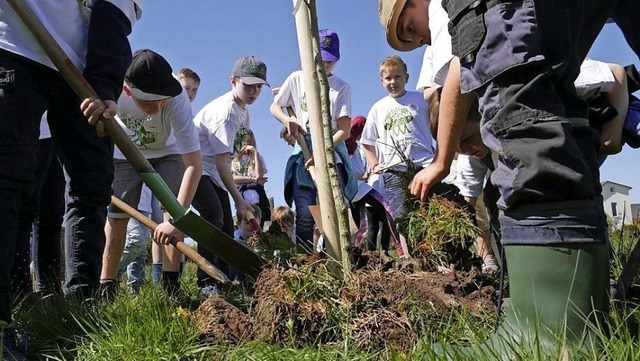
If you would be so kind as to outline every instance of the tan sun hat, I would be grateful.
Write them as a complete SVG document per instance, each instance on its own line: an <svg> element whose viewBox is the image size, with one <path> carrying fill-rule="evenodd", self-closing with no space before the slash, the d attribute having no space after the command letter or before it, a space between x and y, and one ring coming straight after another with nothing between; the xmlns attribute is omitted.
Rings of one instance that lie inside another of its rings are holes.
<svg viewBox="0 0 640 361"><path fill-rule="evenodd" d="M397 36L398 19L405 5L407 0L379 0L379 20L383 28L385 29L387 37L387 41L390 46L396 50L401 51L409 51L418 47L410 42L402 42Z"/></svg>

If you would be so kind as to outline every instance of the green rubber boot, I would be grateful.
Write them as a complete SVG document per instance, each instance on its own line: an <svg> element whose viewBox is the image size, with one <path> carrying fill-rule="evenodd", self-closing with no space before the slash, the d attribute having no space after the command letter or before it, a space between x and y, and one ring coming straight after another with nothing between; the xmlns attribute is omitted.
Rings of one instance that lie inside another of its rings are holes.
<svg viewBox="0 0 640 361"><path fill-rule="evenodd" d="M609 305L608 293L609 283L609 264L606 244L595 244L568 244L559 246L545 245L509 245L505 247L509 279L510 303L505 320L492 337L480 345L463 348L446 347L441 353L451 358L470 357L474 359L516 359L523 349L551 352L558 349L564 342L574 346L582 346L598 344L598 337L591 332L594 325L603 326L608 317Z"/></svg>

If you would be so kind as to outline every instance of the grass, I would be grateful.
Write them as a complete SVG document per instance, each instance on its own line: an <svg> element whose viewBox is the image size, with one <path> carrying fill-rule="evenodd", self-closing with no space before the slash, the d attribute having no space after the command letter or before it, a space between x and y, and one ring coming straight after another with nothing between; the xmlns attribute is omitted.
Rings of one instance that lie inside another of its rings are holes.
<svg viewBox="0 0 640 361"><path fill-rule="evenodd" d="M51 360L334 360L442 360L436 349L456 345L480 345L492 332L494 326L491 318L480 320L462 311L435 323L429 319L429 313L413 304L404 305L413 320L429 326L421 329L419 342L408 352L402 353L383 350L361 351L356 344L348 341L304 347L274 345L258 342L245 343L237 346L214 346L203 343L188 307L182 308L151 285L143 287L140 295L132 296L124 291L111 303L97 301L87 303L55 297L35 306L19 305L15 313L16 323L28 331L30 338L30 354L34 359ZM608 333L594 328L597 347L585 347L578 349L563 349L560 345L548 348L536 341L516 346L516 360L563 360L569 355L571 360L639 360L640 310L635 302L618 303L612 309ZM292 278L290 286L301 299L310 294L321 294L325 297L331 297L330 291L334 289L327 280L312 280L305 274ZM613 264L613 274L618 274L626 255L638 239L629 232L622 240L612 234L613 249L619 250ZM192 304L200 301L195 282L195 266L188 263L183 280L185 295L182 304ZM245 310L249 303L249 297L241 290L235 289L224 294L225 299ZM496 356L489 349L484 356L475 359L495 360ZM341 328L330 332L347 332ZM462 355L451 359L465 359ZM553 345L563 344L558 339Z"/></svg>

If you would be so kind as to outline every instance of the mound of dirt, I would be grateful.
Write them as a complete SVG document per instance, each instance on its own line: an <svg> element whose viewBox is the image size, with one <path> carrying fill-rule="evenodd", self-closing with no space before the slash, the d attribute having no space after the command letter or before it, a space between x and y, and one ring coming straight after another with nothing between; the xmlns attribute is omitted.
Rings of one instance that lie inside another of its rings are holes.
<svg viewBox="0 0 640 361"><path fill-rule="evenodd" d="M197 321L198 326L202 333L205 342L215 345L234 345L240 343L242 340L253 339L253 329L249 316L233 305L229 303L220 297L215 296L207 298L196 311L194 315Z"/></svg>
<svg viewBox="0 0 640 361"><path fill-rule="evenodd" d="M408 272L403 263L391 262L381 253L364 251L360 255L361 260L367 260L360 269L356 270L349 281L338 279L328 272L326 261L315 258L300 258L288 268L278 267L264 270L256 281L253 298L247 314L218 297L210 298L196 312L200 320L199 325L208 340L217 344L253 339L269 343L302 346L325 344L342 344L347 337L350 343L364 351L385 349L406 352L414 346L420 334L427 332L435 322L451 317L453 311L466 310L468 314L482 318L495 313L495 289L477 270L442 273L424 271L415 266L414 272Z"/></svg>

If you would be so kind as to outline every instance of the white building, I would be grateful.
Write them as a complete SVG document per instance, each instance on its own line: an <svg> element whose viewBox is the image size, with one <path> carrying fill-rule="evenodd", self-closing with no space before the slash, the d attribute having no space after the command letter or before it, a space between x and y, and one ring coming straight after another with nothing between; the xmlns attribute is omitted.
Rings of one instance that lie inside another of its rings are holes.
<svg viewBox="0 0 640 361"><path fill-rule="evenodd" d="M632 224L633 213L632 213L629 195L629 191L633 188L622 184L610 181L605 181L601 183L602 187L602 193L604 205L604 210L608 218L612 220L614 228L619 228L624 224Z"/></svg>

